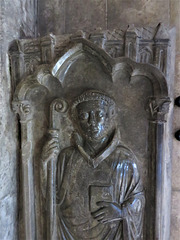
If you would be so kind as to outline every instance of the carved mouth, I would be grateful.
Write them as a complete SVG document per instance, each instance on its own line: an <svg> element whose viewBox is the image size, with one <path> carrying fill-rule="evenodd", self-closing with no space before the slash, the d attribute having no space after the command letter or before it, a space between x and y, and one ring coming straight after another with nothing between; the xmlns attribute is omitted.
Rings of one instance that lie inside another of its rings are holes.
<svg viewBox="0 0 180 240"><path fill-rule="evenodd" d="M98 133L100 131L96 130L93 130L90 132L94 133Z"/></svg>
<svg viewBox="0 0 180 240"><path fill-rule="evenodd" d="M94 133L98 133L99 132L98 128L90 128L89 127L88 132Z"/></svg>

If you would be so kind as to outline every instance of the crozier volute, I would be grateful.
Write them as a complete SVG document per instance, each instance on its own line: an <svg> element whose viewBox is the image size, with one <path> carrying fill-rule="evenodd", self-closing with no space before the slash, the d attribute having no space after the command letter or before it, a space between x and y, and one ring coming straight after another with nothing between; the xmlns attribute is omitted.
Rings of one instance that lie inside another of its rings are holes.
<svg viewBox="0 0 180 240"><path fill-rule="evenodd" d="M42 38L18 40L13 43L9 51L11 66L11 75L14 88L13 108L19 117L21 134L20 149L21 154L20 163L20 212L19 227L20 239L75 240L93 239L98 240L128 239L165 240L167 234L169 211L163 213L163 207L168 208L170 204L170 175L169 165L171 161L168 143L168 133L170 129L172 106L171 84L169 80L171 78L170 65L172 56L170 31L161 24L154 28L136 28L132 25L125 31L118 30L110 31L97 31L93 33L87 33L80 31L75 34L57 36L51 35Z"/></svg>

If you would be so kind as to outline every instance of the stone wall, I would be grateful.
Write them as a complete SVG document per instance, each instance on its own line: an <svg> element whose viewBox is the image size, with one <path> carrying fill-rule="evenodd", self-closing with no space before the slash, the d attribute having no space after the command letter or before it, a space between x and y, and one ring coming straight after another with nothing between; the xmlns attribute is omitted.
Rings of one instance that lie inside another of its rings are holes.
<svg viewBox="0 0 180 240"><path fill-rule="evenodd" d="M173 139L173 146L172 167L172 204L171 225L171 239L174 240L178 240L180 235L180 143L175 139ZM176 26L176 58L175 79L174 92L174 96L176 97L180 95L180 1L178 0L171 0L170 3L170 24ZM180 129L180 108L176 107L175 106L174 113L174 123L173 130L174 132Z"/></svg>
<svg viewBox="0 0 180 240"><path fill-rule="evenodd" d="M17 238L18 227L17 223L18 215L17 211L18 207L17 201L18 183L18 173L19 168L18 155L19 150L17 151L19 145L17 139L18 139L17 124L14 114L11 109L12 93L12 89L13 87L10 78L8 56L7 52L10 44L14 39L26 36L35 36L35 32L34 17L35 13L34 2L33 0L0 0L0 55L1 59L0 64L0 240L16 240Z"/></svg>
<svg viewBox="0 0 180 240"><path fill-rule="evenodd" d="M152 26L157 25L160 21L168 25L170 20L169 7L169 0L138 0L134 1L130 0L90 0L86 1L82 0L55 0L51 1L47 0L41 1L39 3L39 31L40 35L44 35L52 31L54 34L71 33L78 30L82 30L91 31L97 28L107 29L111 29L126 28L128 24L134 24L137 26L143 26L148 25Z"/></svg>
<svg viewBox="0 0 180 240"><path fill-rule="evenodd" d="M126 29L128 24L135 24L135 26L156 26L159 22L163 22L168 26L176 26L177 32L176 64L175 81L175 96L180 95L180 83L179 79L180 75L180 0L86 0L38 0L38 7L36 1L30 0L1 0L0 17L0 47L1 58L0 65L1 70L0 81L0 153L0 240L8 240L17 239L17 178L19 167L17 157L18 142L16 140L18 136L14 114L12 112L10 106L12 95L11 91L12 87L9 74L9 66L7 53L8 47L13 39L29 36L33 37L37 34L41 35L45 35L51 32L55 34L71 33L80 29L90 31L98 28L107 29L122 28ZM179 142L173 138L172 179L172 211L171 240L178 240L180 235L180 153ZM174 115L174 128L172 134L180 128L180 110L175 106Z"/></svg>

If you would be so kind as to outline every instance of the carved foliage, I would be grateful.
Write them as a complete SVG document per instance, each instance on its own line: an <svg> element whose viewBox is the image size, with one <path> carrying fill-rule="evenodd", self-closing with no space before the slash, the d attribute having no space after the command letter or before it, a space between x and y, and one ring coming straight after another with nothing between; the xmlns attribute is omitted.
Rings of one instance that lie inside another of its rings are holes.
<svg viewBox="0 0 180 240"><path fill-rule="evenodd" d="M24 122L32 119L32 108L31 103L27 100L23 100L21 101L13 101L12 106L13 109L15 113L19 114L21 121L22 122Z"/></svg>
<svg viewBox="0 0 180 240"><path fill-rule="evenodd" d="M151 120L158 123L162 123L166 121L165 117L169 110L169 104L171 103L170 98L166 97L162 98L159 98L151 97L148 102L147 109L149 111Z"/></svg>

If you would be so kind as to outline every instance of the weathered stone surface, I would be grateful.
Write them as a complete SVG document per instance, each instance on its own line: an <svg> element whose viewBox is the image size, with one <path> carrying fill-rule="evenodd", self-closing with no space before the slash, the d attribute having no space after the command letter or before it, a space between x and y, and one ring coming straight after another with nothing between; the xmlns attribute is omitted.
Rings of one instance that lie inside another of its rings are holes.
<svg viewBox="0 0 180 240"><path fill-rule="evenodd" d="M75 0L77 1L69 0L66 1L62 0L58 0L50 1L46 0L44 1L39 1L39 33L44 35L53 32L54 34L71 33L81 29L84 30L91 31L98 28L107 29L118 29L121 25L121 27L127 28L128 24L134 24L137 26L143 26L147 25L152 26L156 26L160 22L169 23L169 0L160 0L158 1L154 0L150 1L142 0L135 1L113 0L100 0L86 1L86 3L82 0Z"/></svg>
<svg viewBox="0 0 180 240"><path fill-rule="evenodd" d="M86 3L82 0L78 0L76 1L72 0L68 0L66 3L66 8L65 10L66 14L66 18L65 29L66 33L71 33L76 31L80 29L88 31L91 31L98 28L106 29L106 21L105 0L100 0L86 1Z"/></svg>
<svg viewBox="0 0 180 240"><path fill-rule="evenodd" d="M16 235L15 224L8 219L11 215L13 220L17 214L12 210L16 205L16 201L11 201L11 197L16 200L16 197L12 197L13 191L17 191L14 183L14 178L8 173L16 171L16 153L15 146L16 130L14 133L15 125L11 125L14 122L13 115L9 106L11 95L11 86L10 79L8 75L8 62L7 57L8 46L11 41L24 35L33 36L35 27L32 22L36 20L35 14L37 9L33 5L33 1L16 0L12 1L1 0L0 14L4 29L3 34L0 31L1 55L3 51L2 61L7 64L3 68L3 72L0 78L0 135L2 136L0 146L1 152L0 159L3 167L6 162L6 170L1 169L0 174L5 175L4 179L0 184L3 190L2 194L0 211L3 213L0 222L0 230L6 223L8 227L1 232L0 239L14 239ZM105 1L93 4L95 1L71 1L72 6L76 5L81 9L80 15L74 6L74 13L71 6L67 14L64 6L68 1L52 0L54 1L44 0L39 1L39 15L38 19L39 23L38 27L41 36L51 32L55 34L66 33L65 22L68 24L68 31L74 31L80 29L84 29L100 27L105 28L106 26L104 21L105 9ZM128 1L108 0L108 27L113 29L123 25L126 27L128 23L134 23L137 25L155 25L160 21L167 24L176 25L177 33L177 52L180 52L180 46L179 42L180 36L180 27L179 0L137 1ZM174 139L173 162L173 189L177 187L179 189L180 176L179 171L179 143ZM172 234L171 239L179 240L179 233L180 223L173 221L179 218L176 206L180 197L176 197L177 201L172 202L174 209L172 212ZM174 131L180 128L180 113L177 106L174 111ZM180 95L179 76L180 75L176 74L175 91L175 96ZM76 22L76 27L73 26L74 22L70 19L68 23L68 19L73 17ZM177 67L176 73L180 69L178 57L177 58ZM87 16L88 21L84 21L85 17L89 12L93 17ZM98 6L102 9L98 12L93 8ZM10 212L6 211L6 203L11 210ZM94 21L93 18L97 20L98 24ZM89 9L86 8L86 3L89 7ZM70 27L69 23L73 24ZM82 3L80 7L79 2ZM96 15L94 18L94 11Z"/></svg>
<svg viewBox="0 0 180 240"><path fill-rule="evenodd" d="M178 151L180 143L174 137L173 142L173 147L172 166L172 189L180 190L180 151ZM180 58L180 54L177 54L176 56L176 60L175 77L174 96L175 98L179 96L180 96ZM174 112L174 120L173 131L174 133L178 130L180 129L180 107L176 106L175 105ZM177 47L178 49L178 46ZM173 228L173 225L172 226Z"/></svg>
<svg viewBox="0 0 180 240"><path fill-rule="evenodd" d="M137 26L156 26L160 22L167 24L169 23L169 4L168 0L152 1L139 0L135 2L134 1L114 0L100 0L86 1L85 5L83 0L78 0L74 1L70 0L65 1L63 0L58 0L50 1L46 0L44 1L39 1L39 34L44 35L51 32L55 34L70 33L74 32L81 29L84 30L91 31L98 28L107 29L118 29L120 26L126 29L129 24L134 24Z"/></svg>
<svg viewBox="0 0 180 240"><path fill-rule="evenodd" d="M167 0L139 0L135 1L129 0L126 1L122 0L109 0L108 3L108 28L111 29L118 28L120 25L125 27L129 24L134 24L137 26L151 26L156 25L160 22L164 22L162 23L168 24L169 20L169 1Z"/></svg>
<svg viewBox="0 0 180 240"><path fill-rule="evenodd" d="M55 34L56 33L60 34L65 33L65 18L66 14L65 9L66 1L62 0L54 0L52 1L46 0L42 1L38 1L38 34L42 36L47 34L48 33L46 32Z"/></svg>
<svg viewBox="0 0 180 240"><path fill-rule="evenodd" d="M176 46L177 52L180 52L180 1L178 0L171 0L170 3L170 24L176 27Z"/></svg>
<svg viewBox="0 0 180 240"><path fill-rule="evenodd" d="M66 1L62 0L58 0L50 1L46 0L44 1L39 1L39 31L41 35L44 35L51 32L55 34L70 33L77 32L75 31L82 30L91 31L98 28L106 29L106 0L96 0L88 1L84 2L84 0L68 0Z"/></svg>
<svg viewBox="0 0 180 240"><path fill-rule="evenodd" d="M179 193L180 187L180 142L173 138L173 145L172 166L172 203L171 224L171 239L176 240L178 240L180 235L180 208L179 210L180 202L180 191ZM179 96L180 96L180 1L176 0L171 0L170 3L170 24L176 26L176 60L175 77L174 94L175 98ZM176 106L175 105L174 111L173 132L173 136L176 131L180 129L180 108Z"/></svg>
<svg viewBox="0 0 180 240"><path fill-rule="evenodd" d="M34 31L35 27L34 22L34 13L35 15L34 1L14 0L16 1L2 0L0 4L0 53L1 60L0 65L0 132L0 240L8 240L17 239L18 226L17 222L18 216L17 210L18 210L17 200L18 180L18 175L19 171L17 155L18 141L18 136L15 116L11 109L12 85L10 77L8 55L8 49L11 41L22 36L34 36Z"/></svg>
<svg viewBox="0 0 180 240"><path fill-rule="evenodd" d="M179 96L180 90L180 80L179 82L180 76L180 45L177 45L176 48L177 53L176 57L175 70L175 81L176 79L175 84L174 91L175 97Z"/></svg>
<svg viewBox="0 0 180 240"><path fill-rule="evenodd" d="M5 240L15 240L17 239L18 231L17 212L17 195L15 192L14 194L10 194L6 195L3 199L0 200L0 224L1 222L0 231L0 239ZM14 178L14 182L16 181Z"/></svg>
<svg viewBox="0 0 180 240"><path fill-rule="evenodd" d="M178 141L175 139L174 138L173 145L173 153L172 170L172 191L173 189L178 190L180 190L180 177L179 179L180 171L180 154L176 149L180 148L179 147L179 141ZM175 107L174 120L174 133L178 130L180 129L179 122L179 116L175 116L180 114L180 110ZM177 215L177 212L176 213Z"/></svg>
<svg viewBox="0 0 180 240"><path fill-rule="evenodd" d="M172 194L172 209L171 226L171 238L169 239L175 240L179 240L180 232L180 214L179 216L180 210L180 191L173 191Z"/></svg>

